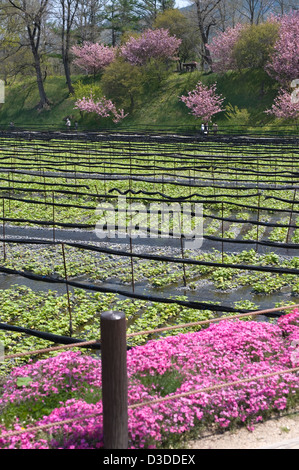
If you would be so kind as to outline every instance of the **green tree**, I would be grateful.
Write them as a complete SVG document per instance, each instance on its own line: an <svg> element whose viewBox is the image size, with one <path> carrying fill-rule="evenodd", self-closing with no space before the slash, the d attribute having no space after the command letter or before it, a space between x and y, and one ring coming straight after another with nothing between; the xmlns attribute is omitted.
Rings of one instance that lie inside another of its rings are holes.
<svg viewBox="0 0 299 470"><path fill-rule="evenodd" d="M175 4L175 0L138 0L137 11L139 17L142 23L147 28L152 27L155 20L156 20L157 16L160 12L164 12L169 9L173 9Z"/></svg>
<svg viewBox="0 0 299 470"><path fill-rule="evenodd" d="M71 75L70 64L71 60L70 55L72 30L79 3L79 0L59 0L60 8L59 15L61 19L61 45L62 59L65 73L66 81L70 94L74 93L74 89L72 84Z"/></svg>
<svg viewBox="0 0 299 470"><path fill-rule="evenodd" d="M16 78L19 74L23 75L32 75L32 56L30 50L26 44L25 39L22 42L22 34L24 30L23 25L19 18L15 15L6 14L2 12L0 16L0 59L1 63L0 74L0 79L3 79L7 85L11 78Z"/></svg>
<svg viewBox="0 0 299 470"><path fill-rule="evenodd" d="M198 33L193 26L190 20L177 9L168 9L163 12L159 12L152 26L156 29L162 28L164 29L168 29L170 35L175 36L183 41L179 49L179 57L182 62L196 58L198 54L197 48L199 47L200 41Z"/></svg>
<svg viewBox="0 0 299 470"><path fill-rule="evenodd" d="M110 0L105 9L105 18L107 21L107 29L111 31L111 42L112 46L116 46L116 45L120 40L122 35L127 31L135 31L139 29L139 18L137 10L138 0Z"/></svg>
<svg viewBox="0 0 299 470"><path fill-rule="evenodd" d="M122 58L120 56L108 66L104 70L101 81L101 87L104 95L111 99L119 106L131 112L142 94L144 80L142 68L137 66L133 66Z"/></svg>
<svg viewBox="0 0 299 470"><path fill-rule="evenodd" d="M245 28L240 34L239 38L234 46L232 54L236 64L239 69L248 68L256 69L263 68L267 62L273 50L275 42L278 38L279 25L276 23L267 22L257 25L252 25Z"/></svg>
<svg viewBox="0 0 299 470"><path fill-rule="evenodd" d="M28 2L25 0L13 1L15 0L9 0L4 7L8 15L15 16L17 19L22 21L22 25L26 32L27 40L29 44L33 60L40 99L38 106L39 110L50 105L50 104L44 88L44 80L42 70L42 58L41 60L42 50L43 34L46 18L49 12L49 0L37 0L33 2Z"/></svg>

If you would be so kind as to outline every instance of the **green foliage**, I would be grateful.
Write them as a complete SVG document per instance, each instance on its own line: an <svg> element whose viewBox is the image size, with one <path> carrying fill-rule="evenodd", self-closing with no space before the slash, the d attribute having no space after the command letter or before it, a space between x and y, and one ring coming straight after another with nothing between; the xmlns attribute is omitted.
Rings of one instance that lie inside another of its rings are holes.
<svg viewBox="0 0 299 470"><path fill-rule="evenodd" d="M119 106L132 112L133 108L140 103L141 96L143 92L144 81L142 68L137 66L133 66L122 58L119 57L105 68L101 82L101 86L104 94Z"/></svg>
<svg viewBox="0 0 299 470"><path fill-rule="evenodd" d="M265 72L260 70L249 70L241 75L236 72L223 75L212 74L206 75L196 71L189 73L172 73L171 69L159 69L156 64L150 64L147 69L137 71L137 68L127 68L123 78L118 75L114 78L112 72L108 77L108 69L101 78L94 78L85 75L73 76L73 84L79 97L83 90L92 88L101 91L111 99L119 100L118 106L123 103L127 110L133 95L134 107L125 120L117 125L119 128L131 126L137 128L153 125L158 126L162 129L166 126L187 126L191 130L198 130L198 124L195 118L186 111L186 106L179 99L181 95L186 95L189 90L194 89L199 79L207 86L217 81L217 89L220 94L226 97L227 101L233 107L237 106L239 110L247 109L250 119L248 125L254 125L274 121L270 116L265 115L264 110L270 107L277 93L275 81ZM79 123L79 129L92 129L99 126L93 117L88 116L80 117L79 110L74 109L75 97L70 97L63 77L53 76L48 76L45 85L46 92L52 104L50 109L38 112L35 107L39 99L34 80L29 79L6 86L6 100L0 112L0 125L8 125L10 121L14 121L16 126L26 127L33 125L58 128L65 128L65 116L72 116L72 122L76 119ZM225 113L220 113L217 117L218 126L229 124ZM259 93L263 82L263 95ZM108 123L112 128L116 124Z"/></svg>
<svg viewBox="0 0 299 470"><path fill-rule="evenodd" d="M200 43L200 39L198 34L189 18L185 15L181 13L178 9L167 9L157 15L153 25L154 28L160 28L167 29L171 35L183 40L179 48L179 56L182 62L189 60L195 60L197 56L196 53L196 49Z"/></svg>
<svg viewBox="0 0 299 470"><path fill-rule="evenodd" d="M97 83L91 85L87 83L83 83L83 82L84 81L80 80L73 85L74 91L73 95L72 96L75 101L84 97L88 98L92 93L92 95L95 101L99 99L103 96L102 87Z"/></svg>
<svg viewBox="0 0 299 470"><path fill-rule="evenodd" d="M228 120L230 125L234 126L243 126L248 124L250 120L250 115L247 109L243 108L244 109L239 109L238 106L233 106L229 103L226 107L226 116Z"/></svg>
<svg viewBox="0 0 299 470"><path fill-rule="evenodd" d="M80 385L80 389L75 391L62 389L38 399L34 398L23 400L18 403L7 403L5 407L2 409L1 420L4 425L9 428L18 419L22 424L26 425L32 421L36 421L49 414L67 400L72 399L84 400L88 403L97 403L101 398L101 389L92 388L87 382L82 382ZM20 383L25 386L28 384L27 377L19 377L17 385Z"/></svg>
<svg viewBox="0 0 299 470"><path fill-rule="evenodd" d="M273 50L276 41L278 37L278 33L279 27L277 23L266 22L258 25L252 25L245 28L241 31L240 36L233 49L233 56L239 69L248 68L258 69L265 66Z"/></svg>
<svg viewBox="0 0 299 470"><path fill-rule="evenodd" d="M18 377L17 380L17 386L20 387L28 385L29 383L33 381L34 380L30 377Z"/></svg>
<svg viewBox="0 0 299 470"><path fill-rule="evenodd" d="M185 378L178 370L174 369L172 370L168 370L164 373L160 375L153 375L149 374L145 375L139 375L135 377L140 380L141 384L149 388L149 390L153 395L160 394L161 397L164 397L172 393L175 393L177 389L181 386Z"/></svg>
<svg viewBox="0 0 299 470"><path fill-rule="evenodd" d="M156 59L152 59L146 63L143 67L143 84L144 90L147 90L147 93L152 93L160 90L165 83L170 74L169 64L168 64L163 61Z"/></svg>

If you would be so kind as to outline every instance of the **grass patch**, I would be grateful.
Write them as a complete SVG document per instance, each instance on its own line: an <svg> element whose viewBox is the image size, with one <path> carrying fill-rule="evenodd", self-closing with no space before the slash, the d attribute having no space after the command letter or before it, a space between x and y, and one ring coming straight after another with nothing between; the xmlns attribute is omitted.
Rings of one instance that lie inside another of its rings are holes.
<svg viewBox="0 0 299 470"><path fill-rule="evenodd" d="M74 109L74 98L70 96L63 76L48 76L44 84L47 95L51 103L49 109L38 111L36 107L39 101L38 91L35 80L32 78L17 82L6 87L6 101L0 110L0 125L8 125L11 120L19 127L37 126L41 127L64 129L66 116L70 116L79 122L79 128L94 129L109 127L116 128L132 127L145 129L149 126L160 129L171 126L179 128L186 126L192 131L197 131L201 122L188 113L186 106L178 98L194 88L199 80L208 85L217 82L217 93L221 94L226 98L224 104L242 109L246 109L249 116L249 125L270 125L273 119L263 112L270 107L277 93L277 84L263 70L247 70L242 72L230 72L222 75L218 74L204 74L198 71L190 73L171 73L157 90L150 89L144 92L141 101L124 121L116 125L112 121L105 119L99 119L92 115L82 117L78 110ZM73 76L73 83L76 84L79 80L85 84L94 84L98 86L101 82L99 77L95 78L83 75ZM216 121L222 126L230 125L225 112L217 114Z"/></svg>

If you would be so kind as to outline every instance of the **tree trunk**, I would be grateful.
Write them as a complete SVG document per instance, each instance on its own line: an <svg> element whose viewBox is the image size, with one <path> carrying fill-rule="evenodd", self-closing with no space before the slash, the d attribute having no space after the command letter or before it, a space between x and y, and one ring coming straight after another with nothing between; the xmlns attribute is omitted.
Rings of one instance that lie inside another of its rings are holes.
<svg viewBox="0 0 299 470"><path fill-rule="evenodd" d="M207 48L208 40L209 29L209 25L205 27L201 10L201 3L198 1L196 1L197 17L198 29L199 27L200 37L202 42L201 46L202 64L202 68L204 63L205 63L209 66L210 70L212 66L212 61L209 49Z"/></svg>
<svg viewBox="0 0 299 470"><path fill-rule="evenodd" d="M40 62L40 58L37 52L32 51L34 56L34 63L36 74L38 89L39 91L40 101L37 107L41 109L49 105L51 103L50 102L47 97L44 87L41 69Z"/></svg>
<svg viewBox="0 0 299 470"><path fill-rule="evenodd" d="M69 56L68 53L64 52L66 53L63 56L63 62L65 73L66 81L70 95L74 93L74 90L71 79L70 66Z"/></svg>
<svg viewBox="0 0 299 470"><path fill-rule="evenodd" d="M37 38L35 39L36 30L37 30L36 24L33 32L30 27L31 26L27 26L28 35L29 35L31 49L34 59L34 67L35 67L37 83L40 97L40 101L37 107L41 109L51 104L47 97L44 87L41 68L40 60L40 56L38 52L40 32L38 29Z"/></svg>
<svg viewBox="0 0 299 470"><path fill-rule="evenodd" d="M61 0L62 14L62 34L61 38L62 50L62 56L65 73L66 81L70 95L74 93L74 89L72 85L70 69L70 60L69 56L70 46L70 41L71 29L78 6L78 1L75 1L73 5L73 13L71 10L72 2L67 2L67 6L63 0Z"/></svg>

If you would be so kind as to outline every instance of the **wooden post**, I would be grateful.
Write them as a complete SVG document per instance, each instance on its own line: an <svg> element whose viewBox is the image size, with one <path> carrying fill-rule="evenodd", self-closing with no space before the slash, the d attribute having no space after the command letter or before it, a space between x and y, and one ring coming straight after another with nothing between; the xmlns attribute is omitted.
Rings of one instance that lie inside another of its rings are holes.
<svg viewBox="0 0 299 470"><path fill-rule="evenodd" d="M3 255L4 263L6 260L6 253L5 236L5 202L4 198L2 199L3 203L2 209L3 217Z"/></svg>
<svg viewBox="0 0 299 470"><path fill-rule="evenodd" d="M65 276L66 283L67 299L68 303L69 319L69 334L71 337L73 333L72 322L72 312L70 300L69 289L67 282L68 280L67 272L66 261L65 252L64 243L61 243L63 259Z"/></svg>
<svg viewBox="0 0 299 470"><path fill-rule="evenodd" d="M292 219L294 207L294 205L296 198L296 188L295 188L293 196L293 198L291 210L289 221L288 231L287 232L286 243L289 243L290 228L291 222L292 224Z"/></svg>
<svg viewBox="0 0 299 470"><path fill-rule="evenodd" d="M125 314L121 312L116 312L109 311L101 313L101 346L102 368L102 387L103 421L104 449L128 449L128 402L127 367L126 326L126 321Z"/></svg>
<svg viewBox="0 0 299 470"><path fill-rule="evenodd" d="M55 207L54 196L54 192L52 192L52 208L53 224L53 242L55 242Z"/></svg>
<svg viewBox="0 0 299 470"><path fill-rule="evenodd" d="M224 219L223 221L224 215L224 210L223 201L222 203L222 221L221 225L222 237L222 264L224 261L224 241L223 243L224 235Z"/></svg>

